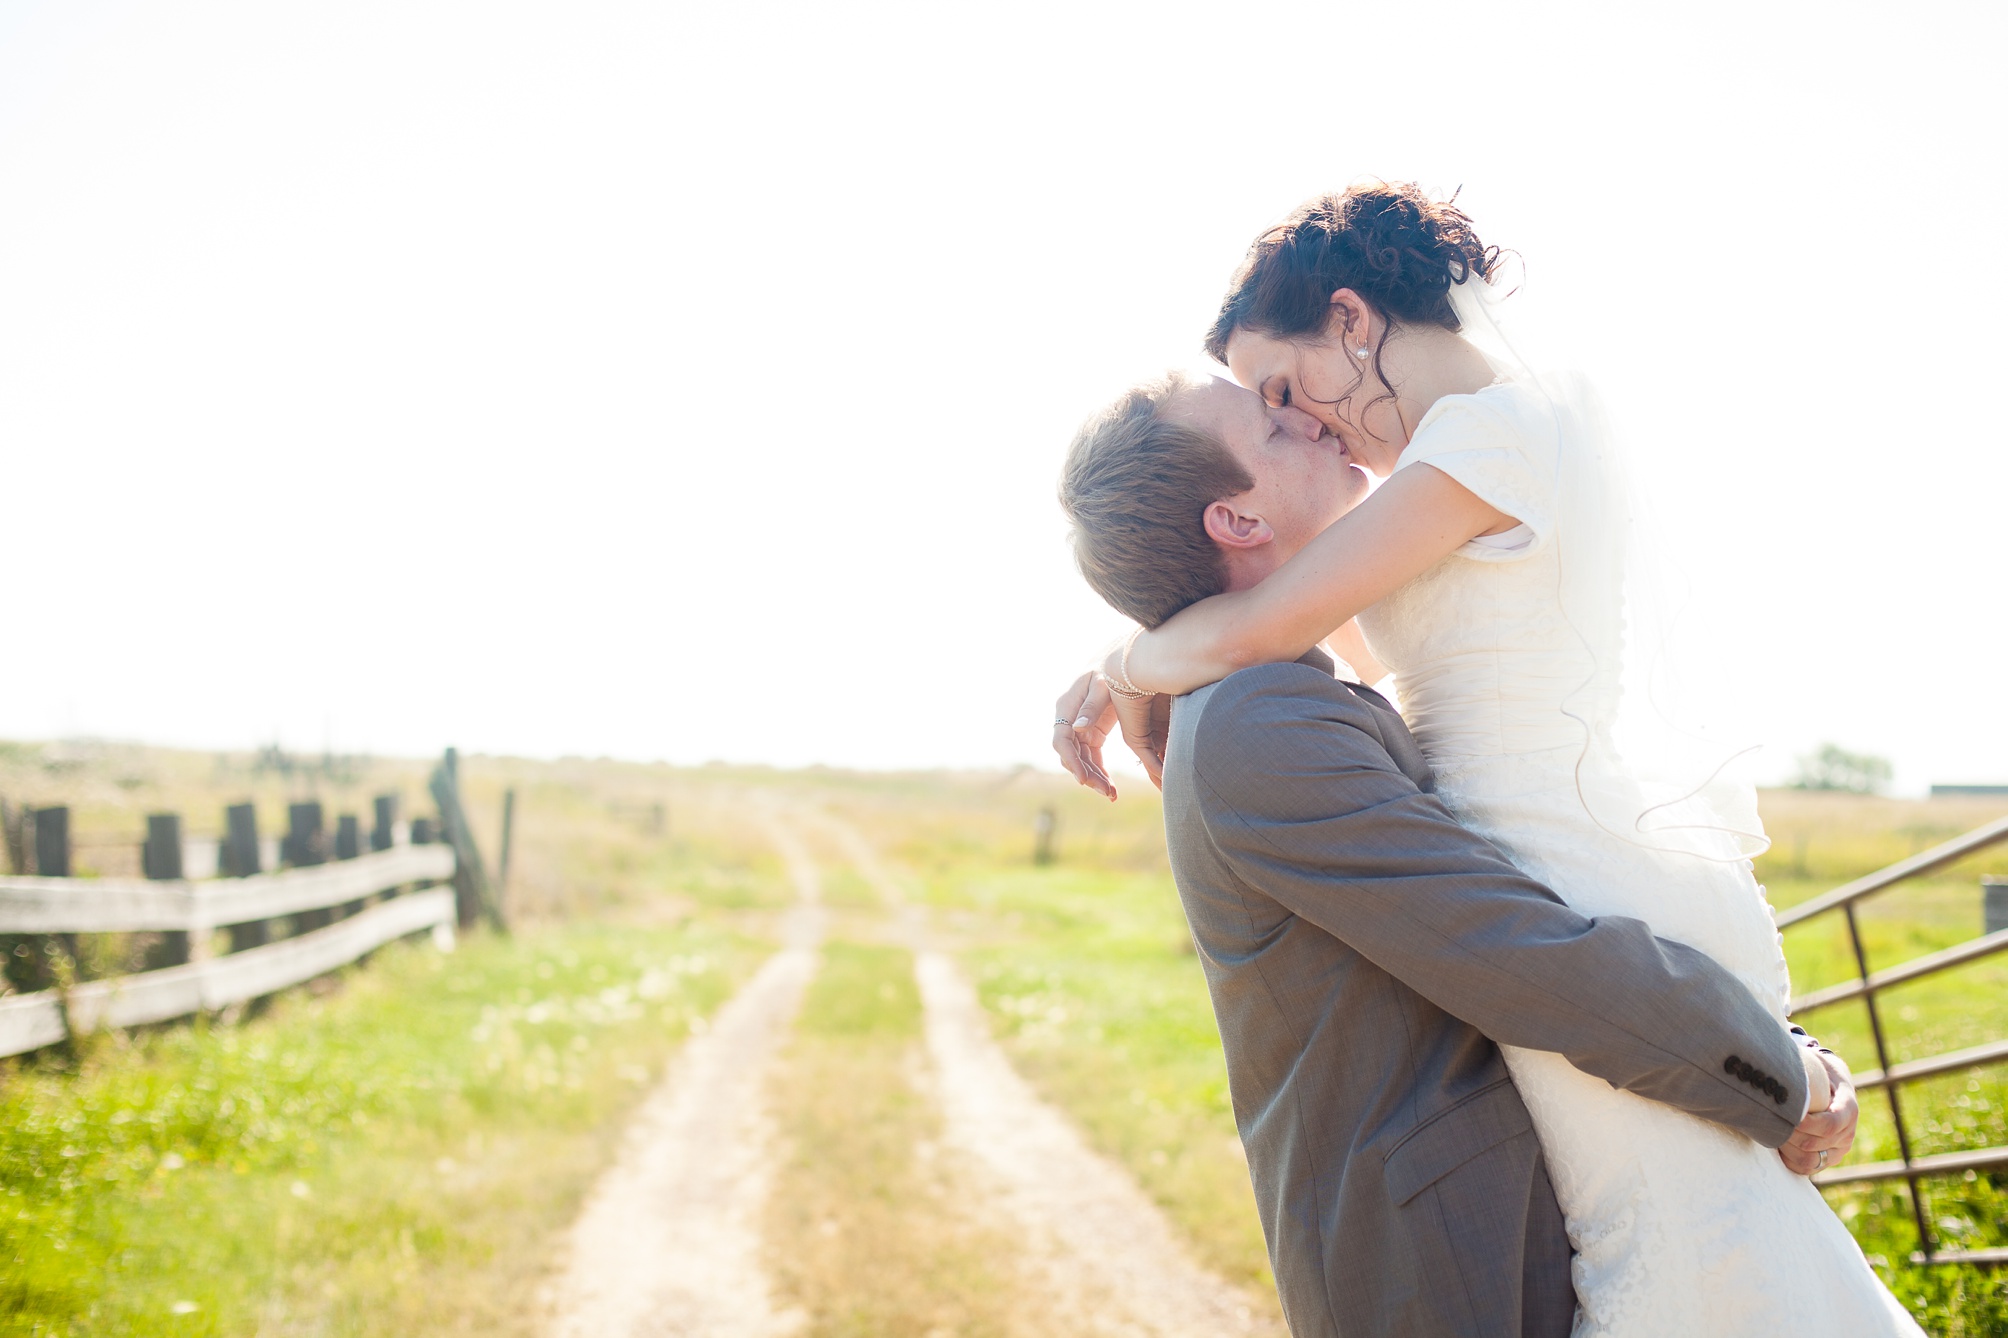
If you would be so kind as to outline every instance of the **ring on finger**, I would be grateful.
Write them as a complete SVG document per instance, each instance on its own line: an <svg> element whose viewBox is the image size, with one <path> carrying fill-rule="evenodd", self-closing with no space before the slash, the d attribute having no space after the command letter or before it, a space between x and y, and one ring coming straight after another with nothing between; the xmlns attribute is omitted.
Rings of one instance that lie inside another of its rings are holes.
<svg viewBox="0 0 2008 1338"><path fill-rule="evenodd" d="M1821 1149L1817 1153L1816 1169L1824 1169L1829 1155L1829 1151L1825 1149Z"/></svg>
<svg viewBox="0 0 2008 1338"><path fill-rule="evenodd" d="M1053 723L1058 726L1065 726L1071 728L1074 722L1065 718L1056 718Z"/></svg>

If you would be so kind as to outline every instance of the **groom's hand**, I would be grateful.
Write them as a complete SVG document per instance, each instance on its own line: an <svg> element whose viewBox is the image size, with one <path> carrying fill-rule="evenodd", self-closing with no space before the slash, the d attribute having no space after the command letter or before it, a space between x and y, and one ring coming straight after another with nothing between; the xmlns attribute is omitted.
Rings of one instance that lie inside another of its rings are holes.
<svg viewBox="0 0 2008 1338"><path fill-rule="evenodd" d="M1831 1086L1831 1096L1825 1108L1809 1113L1779 1150L1779 1155L1789 1169L1798 1174L1809 1175L1839 1162L1852 1147L1860 1114L1851 1072L1845 1062L1830 1051L1810 1051L1822 1065Z"/></svg>
<svg viewBox="0 0 2008 1338"><path fill-rule="evenodd" d="M1117 697L1114 702L1119 726L1124 741L1136 755L1154 785L1162 791L1164 756L1168 741L1170 706L1171 698L1161 693L1142 699Z"/></svg>

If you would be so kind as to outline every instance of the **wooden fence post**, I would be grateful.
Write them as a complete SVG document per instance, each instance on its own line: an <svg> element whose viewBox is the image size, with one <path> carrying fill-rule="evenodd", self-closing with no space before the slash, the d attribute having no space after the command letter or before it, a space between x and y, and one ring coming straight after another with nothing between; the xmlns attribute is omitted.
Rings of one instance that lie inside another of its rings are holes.
<svg viewBox="0 0 2008 1338"><path fill-rule="evenodd" d="M178 813L148 814L146 839L142 849L142 875L151 880L179 880L184 876L182 822ZM159 966L183 965L190 960L191 936L186 930L163 931L157 956Z"/></svg>
<svg viewBox="0 0 2008 1338"><path fill-rule="evenodd" d="M289 804L289 829L282 858L286 863L296 867L316 866L326 862L327 855L323 808L317 800Z"/></svg>
<svg viewBox="0 0 2008 1338"><path fill-rule="evenodd" d="M150 814L147 818L147 835L142 850L143 877L154 880L180 880L183 876L182 821L177 813Z"/></svg>
<svg viewBox="0 0 2008 1338"><path fill-rule="evenodd" d="M225 876L246 877L261 872L261 849L254 805L248 802L230 806L226 811L226 837L221 850L221 862ZM270 936L268 923L262 920L228 926L232 952L268 943Z"/></svg>
<svg viewBox="0 0 2008 1338"><path fill-rule="evenodd" d="M1033 861L1036 865L1046 865L1054 862L1057 821L1054 809L1050 807L1042 807L1035 817L1035 842Z"/></svg>
<svg viewBox="0 0 2008 1338"><path fill-rule="evenodd" d="M316 800L289 804L289 829L284 857L285 862L295 867L317 866L327 862L327 842L322 804ZM297 913L293 918L297 932L324 927L334 920L333 908L317 908Z"/></svg>
<svg viewBox="0 0 2008 1338"><path fill-rule="evenodd" d="M485 918L497 932L506 932L506 926L491 892L484 865L467 821L458 786L457 750L448 747L440 764L431 775L430 788L439 809L443 838L456 849L455 887L459 922L462 927L470 927L479 918Z"/></svg>
<svg viewBox="0 0 2008 1338"><path fill-rule="evenodd" d="M4 954L4 960L0 960L0 978L17 991L27 994L45 986L40 969L39 938L32 936L0 935L0 954ZM23 875L30 873L25 831L30 811L27 806L15 807L0 797L0 847L4 847L9 873Z"/></svg>
<svg viewBox="0 0 2008 1338"><path fill-rule="evenodd" d="M354 860L362 855L362 841L359 819L353 814L338 815L334 841L334 859L338 861ZM360 913L369 902L370 898L361 898L342 904L337 918L345 919Z"/></svg>
<svg viewBox="0 0 2008 1338"><path fill-rule="evenodd" d="M28 810L24 807L13 807L0 798L0 840L3 840L10 873L24 876L28 871L28 862L24 831Z"/></svg>
<svg viewBox="0 0 2008 1338"><path fill-rule="evenodd" d="M48 947L54 940L46 934L0 936L0 950L7 954L4 964L0 964L0 975L17 992L30 993L49 988L56 983ZM0 814L4 814L5 843L11 872L18 875L33 875L36 824L32 805L25 804L9 810L0 804Z"/></svg>
<svg viewBox="0 0 2008 1338"><path fill-rule="evenodd" d="M334 857L337 861L358 858L361 853L361 835L359 819L353 814L338 815L335 839Z"/></svg>
<svg viewBox="0 0 2008 1338"><path fill-rule="evenodd" d="M37 808L34 812L34 858L36 875L46 877L72 877L72 847L68 807L58 806L50 808ZM58 944L70 963L66 970L73 973L79 952L78 934L62 933L43 939L44 957L50 956L48 944ZM59 982L66 978L58 975Z"/></svg>
<svg viewBox="0 0 2008 1338"><path fill-rule="evenodd" d="M394 844L394 830L397 819L398 795L378 795L373 799L374 821L369 843L373 851L390 850Z"/></svg>
<svg viewBox="0 0 2008 1338"><path fill-rule="evenodd" d="M68 807L37 808L34 813L34 858L36 875L46 877L71 877L71 845Z"/></svg>
<svg viewBox="0 0 2008 1338"><path fill-rule="evenodd" d="M226 808L226 834L220 854L221 871L225 876L244 877L261 872L260 843L257 828L255 805L247 802Z"/></svg>
<svg viewBox="0 0 2008 1338"><path fill-rule="evenodd" d="M511 864L513 836L513 823L516 801L516 791L512 788L505 791L499 852L496 898L499 906L506 906Z"/></svg>

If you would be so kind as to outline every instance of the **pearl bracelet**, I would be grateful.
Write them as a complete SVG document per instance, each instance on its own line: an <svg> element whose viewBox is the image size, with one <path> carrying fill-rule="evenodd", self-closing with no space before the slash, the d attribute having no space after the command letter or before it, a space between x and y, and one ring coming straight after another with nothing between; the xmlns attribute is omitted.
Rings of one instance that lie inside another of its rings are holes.
<svg viewBox="0 0 2008 1338"><path fill-rule="evenodd" d="M1112 694L1128 699L1137 700L1148 699L1156 694L1138 688L1124 680L1103 673L1102 677Z"/></svg>
<svg viewBox="0 0 2008 1338"><path fill-rule="evenodd" d="M1104 669L1102 676L1110 691L1115 695L1134 700L1146 699L1157 694L1137 688L1127 674L1127 664L1130 653L1136 641L1145 629L1139 625L1126 639L1121 650L1117 673L1111 676Z"/></svg>

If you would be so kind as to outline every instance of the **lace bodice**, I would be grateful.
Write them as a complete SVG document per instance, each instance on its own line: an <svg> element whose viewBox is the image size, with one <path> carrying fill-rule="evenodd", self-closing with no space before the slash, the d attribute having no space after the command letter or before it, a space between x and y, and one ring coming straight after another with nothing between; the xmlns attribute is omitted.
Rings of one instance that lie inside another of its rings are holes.
<svg viewBox="0 0 2008 1338"><path fill-rule="evenodd" d="M1396 468L1437 467L1525 529L1523 541L1509 546L1479 539L1360 617L1373 654L1397 674L1404 715L1434 761L1572 750L1610 729L1617 702L1622 649L1623 534L1617 517L1587 513L1610 489L1597 479L1567 477L1595 463L1565 456L1586 446L1563 438L1564 422L1539 388L1503 381L1475 394L1445 397L1427 411Z"/></svg>
<svg viewBox="0 0 2008 1338"><path fill-rule="evenodd" d="M1397 468L1438 468L1525 528L1519 543L1471 542L1360 618L1371 650L1395 673L1403 715L1431 763L1446 801L1530 866L1553 861L1551 846L1566 844L1585 876L1563 894L1582 910L1645 918L1658 932L1702 948L1743 979L1782 1016L1789 983L1775 925L1746 862L1705 859L1657 848L1638 822L1650 804L1612 743L1623 659L1624 517L1585 416L1566 407L1581 390L1553 394L1539 385L1501 381L1477 393L1441 399L1422 419ZM1494 831L1509 810L1528 821L1523 805L1541 795L1541 831ZM1695 800L1672 820L1683 831L1705 830L1716 818Z"/></svg>

